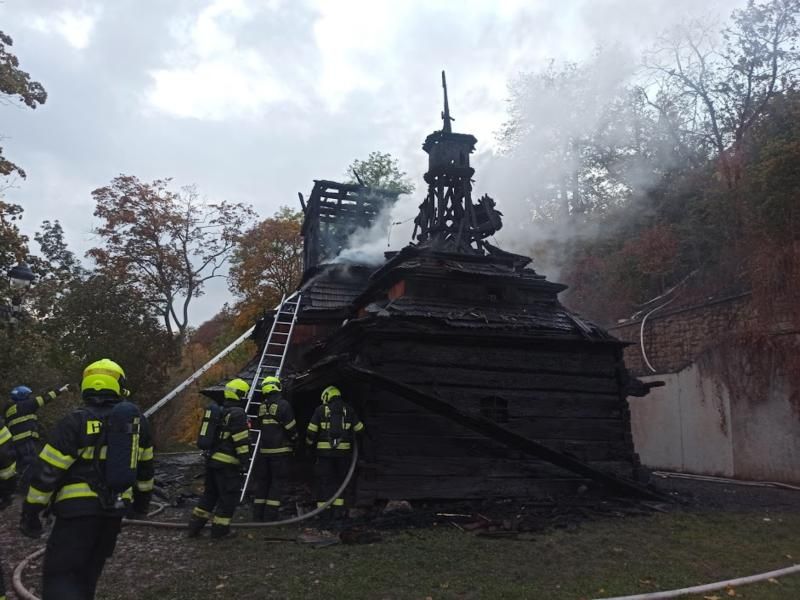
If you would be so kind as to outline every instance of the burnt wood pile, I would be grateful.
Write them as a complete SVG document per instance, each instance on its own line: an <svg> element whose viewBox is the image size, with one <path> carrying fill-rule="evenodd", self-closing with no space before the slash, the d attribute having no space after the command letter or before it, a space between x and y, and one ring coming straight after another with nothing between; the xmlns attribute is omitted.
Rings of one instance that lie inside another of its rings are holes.
<svg viewBox="0 0 800 600"><path fill-rule="evenodd" d="M331 235L374 218L380 208L364 201L336 214L323 209L333 190L347 190L330 182L317 182L305 208L306 270L301 287L303 295L288 365L287 389L301 427L307 422L324 386L337 384L362 416L370 436L365 441L366 464L358 471L355 492L361 504L380 499L472 499L553 496L595 489L627 494L654 495L634 482L641 472L632 441L627 395L647 393L647 386L629 376L623 361L624 343L565 308L557 298L566 286L548 281L529 266L530 258L502 251L484 240L503 225L490 197L472 201L470 155L476 140L472 136L452 133L445 91L444 126L427 138L423 147L429 155L428 191L416 221L415 241L399 252L389 253L380 268L327 263L348 241ZM253 378L254 364L240 376ZM268 314L261 329L266 331L272 323Z"/></svg>

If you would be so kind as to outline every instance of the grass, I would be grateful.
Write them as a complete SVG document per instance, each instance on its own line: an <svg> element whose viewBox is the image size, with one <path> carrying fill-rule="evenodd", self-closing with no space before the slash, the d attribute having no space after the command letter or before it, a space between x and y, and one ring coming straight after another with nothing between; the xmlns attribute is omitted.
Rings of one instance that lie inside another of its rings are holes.
<svg viewBox="0 0 800 600"><path fill-rule="evenodd" d="M442 599L507 598L555 600L576 600L677 588L763 572L800 562L800 513L675 513L644 517L612 519L587 523L572 531L560 530L532 536L526 541L485 539L444 525L428 529L385 532L383 542L359 546L338 546L316 549L292 542L265 542L265 536L294 538L299 530L290 528L259 530L216 544L207 539L187 540L175 531L129 529L124 532L116 553L104 574L98 598L113 600L140 600L294 598ZM698 596L755 600L783 600L800 597L800 576L790 576L777 581Z"/></svg>

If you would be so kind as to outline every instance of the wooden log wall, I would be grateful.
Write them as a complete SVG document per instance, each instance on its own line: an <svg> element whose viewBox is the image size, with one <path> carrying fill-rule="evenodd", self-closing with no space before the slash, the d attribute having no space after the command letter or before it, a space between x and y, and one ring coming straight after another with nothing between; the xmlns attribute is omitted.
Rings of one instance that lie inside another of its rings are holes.
<svg viewBox="0 0 800 600"><path fill-rule="evenodd" d="M637 463L632 446L627 403L620 393L619 376L621 350L611 345L576 345L557 352L534 344L524 347L490 346L476 338L473 344L438 344L407 341L365 341L360 354L371 362L370 369L434 394L463 410L495 418L512 430L557 450L568 452L596 468L630 478ZM439 416L427 412L395 394L383 390L367 389L359 390L365 421L372 432L374 467L363 471L358 482L359 500L377 499L522 497L573 493L579 485L592 486L591 482L542 461L533 460ZM498 404L503 408L493 412L491 407Z"/></svg>

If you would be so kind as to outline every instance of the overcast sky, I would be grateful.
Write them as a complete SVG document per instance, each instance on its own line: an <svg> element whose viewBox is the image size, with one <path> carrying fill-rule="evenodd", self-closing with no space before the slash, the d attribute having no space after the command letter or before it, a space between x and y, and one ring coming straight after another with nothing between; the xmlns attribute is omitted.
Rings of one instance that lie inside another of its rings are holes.
<svg viewBox="0 0 800 600"><path fill-rule="evenodd" d="M15 39L13 49L25 69L48 90L47 104L35 110L0 105L0 127L5 155L28 171L28 178L6 196L25 207L24 232L31 234L43 219L58 219L64 225L70 245L80 255L94 243L91 192L122 172L147 180L173 176L176 186L194 183L205 198L248 202L265 218L284 205L297 207L297 191L309 192L314 178L341 179L348 164L374 150L392 152L421 188L426 159L419 146L427 133L441 127L440 70L446 68L455 130L476 134L479 152L494 149L494 135L505 119L507 83L516 73L540 69L550 60L582 60L598 45L618 44L637 57L664 28L692 14L718 20L743 0L505 0L492 1L380 0L5 0L0 7L0 28ZM214 314L229 297L222 281L196 304L192 321L198 323Z"/></svg>

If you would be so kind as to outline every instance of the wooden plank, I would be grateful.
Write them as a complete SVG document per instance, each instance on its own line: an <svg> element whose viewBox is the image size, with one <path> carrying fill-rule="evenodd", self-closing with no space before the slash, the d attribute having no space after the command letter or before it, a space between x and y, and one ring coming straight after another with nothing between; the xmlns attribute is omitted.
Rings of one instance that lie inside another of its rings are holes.
<svg viewBox="0 0 800 600"><path fill-rule="evenodd" d="M462 459L466 457L487 458L519 458L521 454L484 437L475 435L451 436L445 439L439 437L403 434L381 434L373 443L377 455L381 457L387 456L410 457L450 457ZM632 461L633 449L630 443L622 440L612 441L542 440L543 444L555 451L567 453L580 460L588 462L623 461Z"/></svg>
<svg viewBox="0 0 800 600"><path fill-rule="evenodd" d="M510 412L517 416L577 416L584 415L588 417L605 415L607 411L621 410L626 404L620 398L618 393L606 394L595 394L575 392L509 390L503 389L498 395L508 401ZM369 414L387 414L404 413L426 415L431 413L396 395L377 390L364 397L369 399L365 407ZM464 410L480 412L480 398L488 396L484 393L476 393L466 390L462 393L452 393L447 400Z"/></svg>
<svg viewBox="0 0 800 600"><path fill-rule="evenodd" d="M496 373L490 374L476 370L448 368L426 370L402 368L396 365L384 364L376 367L376 371L391 379L399 379L410 385L421 388L427 387L448 388L454 391L459 389L484 391L491 395L496 393L498 389L505 389L521 391L555 391L568 392L612 394L619 391L619 384L615 378L591 377L567 374L563 375L529 373L505 374Z"/></svg>
<svg viewBox="0 0 800 600"><path fill-rule="evenodd" d="M541 394L534 395L518 394L514 398L502 391L498 394L508 402L508 413L511 418L557 418L616 419L621 418L625 408L619 398L611 397L580 401L564 400L549 398ZM420 416L425 414L420 409L398 404L392 405L389 399L378 403L374 397L370 397L367 414L389 418L400 415ZM481 399L457 396L449 399L452 404L466 411L481 414Z"/></svg>
<svg viewBox="0 0 800 600"><path fill-rule="evenodd" d="M606 348L603 352L593 353L585 346L580 347L580 353L573 351L554 351L551 347L538 345L534 342L523 347L492 346L464 344L458 345L427 343L422 347L417 343L404 340L386 340L381 346L382 354L386 355L386 360L411 360L424 358L421 362L429 361L436 366L451 365L463 367L477 367L481 369L493 366L502 367L511 367L522 364L574 372L613 371L620 365L615 353Z"/></svg>
<svg viewBox="0 0 800 600"><path fill-rule="evenodd" d="M598 418L590 419L570 418L566 419L537 417L527 417L523 418L509 418L508 422L499 424L521 435L539 440L551 439L584 440L608 440L621 439L626 429L625 423L620 419L606 419ZM368 428L378 435L391 434L418 433L422 435L442 436L459 435L469 430L441 416L432 415L422 418L418 416L401 413L388 417L372 414L367 421Z"/></svg>
<svg viewBox="0 0 800 600"><path fill-rule="evenodd" d="M565 454L557 452L538 442L520 435L496 423L464 413L441 399L400 381L389 378L382 374L358 367L351 363L346 366L347 373L364 381L399 394L436 414L448 417L455 422L487 436L517 451L531 455L582 476L593 479L618 492L662 500L669 498L646 488L632 481L609 475L593 468L586 463Z"/></svg>

